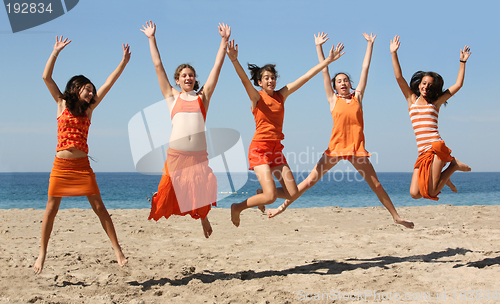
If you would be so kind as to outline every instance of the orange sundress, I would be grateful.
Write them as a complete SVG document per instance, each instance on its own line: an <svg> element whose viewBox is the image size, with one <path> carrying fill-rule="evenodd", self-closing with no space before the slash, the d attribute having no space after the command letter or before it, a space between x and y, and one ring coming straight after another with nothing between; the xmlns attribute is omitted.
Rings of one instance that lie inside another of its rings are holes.
<svg viewBox="0 0 500 304"><path fill-rule="evenodd" d="M365 150L365 140L363 130L364 126L363 119L363 113L361 105L353 93L351 98L351 102L347 103L345 99L338 96L332 113L333 125L330 142L325 154L331 157L368 156L372 155Z"/></svg>

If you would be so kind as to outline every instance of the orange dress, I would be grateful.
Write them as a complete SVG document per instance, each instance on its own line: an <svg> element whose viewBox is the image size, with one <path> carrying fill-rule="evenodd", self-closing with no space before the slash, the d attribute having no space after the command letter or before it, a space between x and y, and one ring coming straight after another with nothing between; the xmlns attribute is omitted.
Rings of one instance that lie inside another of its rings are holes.
<svg viewBox="0 0 500 304"><path fill-rule="evenodd" d="M282 151L284 147L280 142L285 138L282 130L284 118L284 99L279 91L274 91L273 97L262 91L258 91L261 97L256 106L252 112L256 123L256 130L249 148L249 169L252 170L255 166L267 164L271 167L279 166L287 163Z"/></svg>
<svg viewBox="0 0 500 304"><path fill-rule="evenodd" d="M216 206L217 194L217 182L216 178L208 164L208 154L206 150L202 151L181 151L169 148L167 151L167 159L166 159L161 180L159 184L157 193L153 195L151 202L151 210L148 219L153 219L157 221L162 217L168 218L172 215L189 215L195 219L205 219L211 209L211 206ZM206 120L206 111L200 96L196 100L186 101L179 96L171 112L171 117L178 113L195 112L201 113Z"/></svg>
<svg viewBox="0 0 500 304"><path fill-rule="evenodd" d="M56 156L50 176L49 183L48 195L55 197L86 196L100 194L93 170L91 169L88 157L72 159L68 159L60 158ZM58 123L58 143L56 151L61 151L69 148L74 147L88 154L87 140L90 121L86 114L79 116L72 115L66 107L57 119Z"/></svg>
<svg viewBox="0 0 500 304"><path fill-rule="evenodd" d="M331 113L333 121L333 125L330 142L325 154L331 157L343 157L345 158L355 156L370 156L371 154L365 150L365 140L363 130L364 126L363 119L363 112L360 104L356 97L353 94L351 98L351 102L348 104L344 98L338 97L337 98L334 108Z"/></svg>

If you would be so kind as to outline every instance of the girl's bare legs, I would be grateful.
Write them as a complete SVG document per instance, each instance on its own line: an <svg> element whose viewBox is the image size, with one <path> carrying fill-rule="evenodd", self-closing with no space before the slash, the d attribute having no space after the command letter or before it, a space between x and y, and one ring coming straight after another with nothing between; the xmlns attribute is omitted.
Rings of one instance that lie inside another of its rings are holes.
<svg viewBox="0 0 500 304"><path fill-rule="evenodd" d="M418 183L418 178L419 168L415 169L414 170L412 177L410 188L410 194L413 199L418 199L422 198L422 195L421 195Z"/></svg>
<svg viewBox="0 0 500 304"><path fill-rule="evenodd" d="M446 181L446 185L455 193L457 193L458 192L456 187L455 186L451 181L451 179L448 179L447 183Z"/></svg>
<svg viewBox="0 0 500 304"><path fill-rule="evenodd" d="M390 213L394 219L395 223L400 224L408 228L413 229L414 225L413 222L404 219L399 216L393 204L388 195L382 186L378 179L375 171L368 157L354 157L349 160L353 165L358 172L362 175L372 190L377 196L380 201L386 208Z"/></svg>
<svg viewBox="0 0 500 304"><path fill-rule="evenodd" d="M254 171L259 181L262 188L262 193L257 194L240 203L235 203L231 205L231 220L236 227L238 227L240 223L240 213L244 210L250 208L273 203L277 197L277 191L271 169L269 165L265 164L254 167Z"/></svg>
<svg viewBox="0 0 500 304"><path fill-rule="evenodd" d="M291 170L287 164L271 168L273 174L280 183L281 187L277 188L277 194L278 198L288 199L292 199L298 195L298 188L295 179Z"/></svg>
<svg viewBox="0 0 500 304"><path fill-rule="evenodd" d="M277 188L277 194L278 198L286 199L290 199L298 194L298 190L295 179L291 170L287 164L271 168L273 174L282 186ZM265 205L261 205L257 207L263 213L265 213ZM263 193L262 189L258 189L257 194Z"/></svg>
<svg viewBox="0 0 500 304"><path fill-rule="evenodd" d="M291 170L287 164L271 168L268 164L254 167L254 170L262 188L257 194L238 204L233 204L231 207L231 219L234 225L238 227L240 221L239 216L242 211L248 208L261 206L271 204L280 196L282 197L291 198L297 195L298 189ZM282 187L276 188L274 181L273 174L280 183Z"/></svg>
<svg viewBox="0 0 500 304"><path fill-rule="evenodd" d="M281 213L292 203L306 191L312 187L333 167L339 162L341 158L337 157L330 157L325 154L323 155L306 179L298 185L298 192L295 198L289 198L278 196L278 197L287 199L281 206L276 209L271 209L266 212L269 218L275 217Z"/></svg>
<svg viewBox="0 0 500 304"><path fill-rule="evenodd" d="M419 169L414 169L414 174L413 172L412 179L410 189L410 193L411 197L415 199L419 199L422 198L419 187L418 182L418 175ZM451 181L449 178L445 184L446 185L454 192L457 193L457 190L455 186Z"/></svg>
<svg viewBox="0 0 500 304"><path fill-rule="evenodd" d="M97 195L87 196L87 197L91 206L93 210L99 218L102 226L109 238L111 242L117 259L118 265L122 267L128 263L127 259L125 257L122 252L120 245L119 245L115 229L111 218L106 208L105 207L100 194L95 194Z"/></svg>
<svg viewBox="0 0 500 304"><path fill-rule="evenodd" d="M204 236L207 238L209 238L213 231L210 223L207 216L205 219L201 219L202 229L203 227Z"/></svg>
<svg viewBox="0 0 500 304"><path fill-rule="evenodd" d="M42 272L47 252L48 242L53 228L54 220L58 212L60 204L62 197L56 197L48 196L48 199L46 208L42 222L41 237L41 244L40 248L39 255L33 267L35 274L39 274Z"/></svg>
<svg viewBox="0 0 500 304"><path fill-rule="evenodd" d="M443 161L436 155L434 155L434 159L431 165L431 175L429 179L429 196L437 196L446 185L450 186L451 189L456 191L456 189L450 180L453 173L457 171L464 171L466 172L471 171L471 168L467 165L459 161L455 158L451 161L449 165L445 170L441 172L442 168L447 164Z"/></svg>

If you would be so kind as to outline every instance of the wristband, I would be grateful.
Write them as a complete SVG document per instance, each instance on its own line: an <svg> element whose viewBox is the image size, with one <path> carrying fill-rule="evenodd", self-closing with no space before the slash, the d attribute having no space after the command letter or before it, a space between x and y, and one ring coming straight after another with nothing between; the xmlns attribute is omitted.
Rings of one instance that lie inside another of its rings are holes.
<svg viewBox="0 0 500 304"><path fill-rule="evenodd" d="M466 61L464 60L460 60L461 63L466 63Z"/></svg>

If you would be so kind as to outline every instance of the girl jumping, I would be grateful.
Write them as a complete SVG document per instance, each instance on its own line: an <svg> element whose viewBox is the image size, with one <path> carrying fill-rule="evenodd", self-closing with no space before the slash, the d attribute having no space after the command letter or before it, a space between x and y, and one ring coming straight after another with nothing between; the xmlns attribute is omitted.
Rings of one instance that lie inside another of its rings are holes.
<svg viewBox="0 0 500 304"><path fill-rule="evenodd" d="M240 213L247 208L256 207L263 211L265 205L273 203L278 198L293 199L298 193L296 182L282 152L283 146L281 142L284 138L282 131L284 116L284 103L288 96L297 90L325 67L343 55L343 44L339 43L336 47L332 46L328 58L323 60L305 74L293 82L288 84L279 90L275 90L278 75L274 65L270 64L260 67L252 64L248 65L251 75L251 80L247 77L243 68L237 60L238 48L233 39L228 48L228 55L251 101L251 108L256 124L256 130L249 148L249 160L250 170L254 170L262 188L257 194L240 203L231 204L231 220L237 228L240 223ZM281 184L280 188L275 187L274 176ZM258 91L252 86L251 81L262 90Z"/></svg>
<svg viewBox="0 0 500 304"><path fill-rule="evenodd" d="M395 223L400 224L408 228L413 228L414 224L401 218L398 214L391 200L379 181L375 171L369 159L370 154L365 149L365 145L362 103L367 82L373 47L376 36L363 33L364 37L367 41L367 47L364 59L359 84L353 92L350 77L345 73L337 73L332 80L327 67L323 68L323 78L326 95L333 121L333 127L329 146L307 178L298 185L299 196L316 184L323 176L341 160L348 160L363 177L381 202L391 214ZM319 61L324 60L322 45L329 39L326 33L320 32L315 38L315 42ZM268 210L268 216L273 217L284 211L294 200L287 199L279 208Z"/></svg>
<svg viewBox="0 0 500 304"><path fill-rule="evenodd" d="M434 72L427 72L419 71L413 74L409 86L403 77L397 54L400 44L399 36L396 35L391 41L390 48L395 76L398 84L407 101L414 132L416 137L419 156L415 164L410 189L410 195L415 199L423 198L438 200L437 196L446 184L456 193L456 187L451 183L450 178L455 171L471 171L470 167L451 156L451 151L444 143L438 132L438 118L440 107L462 87L465 74L465 66L470 54L470 49L467 45L460 52L460 64L456 83L443 92L444 81L441 76ZM446 164L449 163L448 167L442 171Z"/></svg>
<svg viewBox="0 0 500 304"><path fill-rule="evenodd" d="M119 77L129 61L131 53L128 44L123 46L123 58L118 66L101 87L97 90L90 80L81 75L72 77L67 84L64 93L61 92L52 77L54 66L59 53L72 41L61 37L56 37L56 43L43 72L43 78L47 87L57 104L58 142L54 164L50 175L47 204L42 223L41 244L39 255L33 267L36 275L42 272L47 252L47 248L55 217L59 209L62 197L81 196L86 196L93 210L98 216L102 226L111 241L117 259L118 265L123 266L128 263L121 250L112 220L103 203L96 180L88 159L88 151L87 138L93 111L97 107Z"/></svg>
<svg viewBox="0 0 500 304"><path fill-rule="evenodd" d="M163 216L168 219L172 214L181 215L189 215L196 220L200 217L204 235L207 239L212 233L212 228L207 216L211 209L211 205L215 205L217 198L217 179L208 165L207 144L205 134L205 122L210 100L215 88L224 61L226 47L231 31L230 26L220 23L218 28L221 38L221 42L216 56L215 63L204 86L200 90L194 68L188 64L183 64L178 67L174 74L175 83L180 87L180 92L173 88L164 69L156 43L155 33L156 27L150 20L141 30L148 38L152 58L156 71L161 91L166 100L172 118L172 131L167 152L167 157L158 190L151 199L152 204L149 219L159 220Z"/></svg>

